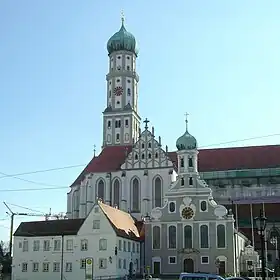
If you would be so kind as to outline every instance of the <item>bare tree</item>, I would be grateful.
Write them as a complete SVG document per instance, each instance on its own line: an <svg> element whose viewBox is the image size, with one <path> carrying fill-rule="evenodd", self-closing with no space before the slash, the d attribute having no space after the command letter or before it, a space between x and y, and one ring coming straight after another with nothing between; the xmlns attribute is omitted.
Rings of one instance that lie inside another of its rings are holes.
<svg viewBox="0 0 280 280"><path fill-rule="evenodd" d="M0 258L4 258L9 252L9 244L8 242L0 241Z"/></svg>

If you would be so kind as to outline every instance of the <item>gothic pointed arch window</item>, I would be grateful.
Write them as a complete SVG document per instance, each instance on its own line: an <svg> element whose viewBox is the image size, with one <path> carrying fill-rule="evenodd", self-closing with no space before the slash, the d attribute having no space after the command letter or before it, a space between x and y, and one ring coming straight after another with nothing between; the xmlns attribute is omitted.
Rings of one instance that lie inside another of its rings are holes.
<svg viewBox="0 0 280 280"><path fill-rule="evenodd" d="M176 226L172 226L174 225L170 226L169 225L168 232L168 248L174 249L176 248L177 238Z"/></svg>
<svg viewBox="0 0 280 280"><path fill-rule="evenodd" d="M134 178L132 182L131 189L132 190L131 197L131 208L132 212L139 212L140 210L140 184L138 178Z"/></svg>
<svg viewBox="0 0 280 280"><path fill-rule="evenodd" d="M193 243L192 238L193 240L192 231L192 226L188 225L187 224L184 228L184 248L188 249L193 247Z"/></svg>
<svg viewBox="0 0 280 280"><path fill-rule="evenodd" d="M161 207L162 205L162 181L158 176L154 181L154 207Z"/></svg>
<svg viewBox="0 0 280 280"><path fill-rule="evenodd" d="M102 200L104 201L105 197L105 184L103 180L102 179L98 182L97 189L97 197Z"/></svg>
<svg viewBox="0 0 280 280"><path fill-rule="evenodd" d="M209 248L209 232L208 225L201 225L200 228L200 247L203 248Z"/></svg>
<svg viewBox="0 0 280 280"><path fill-rule="evenodd" d="M225 248L226 246L226 236L225 225L221 224L220 223L217 227L217 248Z"/></svg>
<svg viewBox="0 0 280 280"><path fill-rule="evenodd" d="M119 179L116 179L113 184L113 202L112 206L115 207L113 206L118 206L119 209L120 205L120 183Z"/></svg>

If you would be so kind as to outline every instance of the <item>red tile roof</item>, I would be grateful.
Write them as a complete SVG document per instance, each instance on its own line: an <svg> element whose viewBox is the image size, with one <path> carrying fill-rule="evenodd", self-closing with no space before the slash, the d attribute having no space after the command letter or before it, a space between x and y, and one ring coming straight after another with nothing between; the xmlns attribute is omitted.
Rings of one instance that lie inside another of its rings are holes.
<svg viewBox="0 0 280 280"><path fill-rule="evenodd" d="M101 202L98 202L99 206L100 207L110 223L112 227L117 235L117 236L121 237L138 241L140 241L140 233L135 220L134 219L129 213L122 211L116 208L110 206Z"/></svg>
<svg viewBox="0 0 280 280"><path fill-rule="evenodd" d="M85 175L89 173L99 173L112 172L120 169L121 165L125 162L126 154L130 153L132 149L132 146L111 146L104 148L98 156L93 158L85 168L74 182L72 186L77 184L82 181Z"/></svg>
<svg viewBox="0 0 280 280"><path fill-rule="evenodd" d="M239 170L244 169L272 168L280 166L280 145L269 145L267 146L255 146L241 147L225 148L205 149L199 150L198 160L199 170L200 172L213 171ZM78 184L83 179L84 175L91 172L94 173L111 172L119 170L121 165L124 163L126 156L126 150L128 154L133 148L130 146L113 146L111 147L105 147L98 157L93 158L71 186ZM177 164L177 156L176 152L169 152L168 154L175 167Z"/></svg>

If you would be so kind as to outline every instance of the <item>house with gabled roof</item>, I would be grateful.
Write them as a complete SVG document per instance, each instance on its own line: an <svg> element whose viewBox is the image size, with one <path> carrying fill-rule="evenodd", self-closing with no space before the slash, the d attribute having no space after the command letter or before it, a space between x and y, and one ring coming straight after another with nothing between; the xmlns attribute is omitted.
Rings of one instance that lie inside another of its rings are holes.
<svg viewBox="0 0 280 280"><path fill-rule="evenodd" d="M131 274L135 274L140 272L140 248L143 237L142 223L137 222L130 214L110 206L98 200L95 204L90 212L85 219L72 219L26 222L22 222L14 233L14 238L12 279L45 280L54 279L61 279L62 276L69 280L84 279L86 277L112 277L116 278Z"/></svg>

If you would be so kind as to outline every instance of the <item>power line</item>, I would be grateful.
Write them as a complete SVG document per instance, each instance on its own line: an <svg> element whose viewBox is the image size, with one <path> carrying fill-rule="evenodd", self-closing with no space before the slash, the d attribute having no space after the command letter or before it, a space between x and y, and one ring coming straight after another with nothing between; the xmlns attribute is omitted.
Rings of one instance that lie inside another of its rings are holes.
<svg viewBox="0 0 280 280"><path fill-rule="evenodd" d="M2 172L0 172L0 174L19 180L33 184L45 186L52 187L64 187L62 186L57 185L42 183L43 182L38 182L30 180L24 179L19 177L6 174Z"/></svg>
<svg viewBox="0 0 280 280"><path fill-rule="evenodd" d="M8 174L1 176L0 175L0 179L9 177L18 176L29 175L39 173L43 173L55 171L74 168L80 167L84 167L86 165L84 164L80 164L78 165L73 165L61 167L48 169L39 170L27 172L12 174ZM3 174L2 171L1 174Z"/></svg>
<svg viewBox="0 0 280 280"><path fill-rule="evenodd" d="M70 188L67 186L62 186L43 183L30 180L27 180L16 176L23 175L27 175L31 174L48 172L70 168L79 167L84 167L87 165L85 164L81 164L79 165L75 165L62 167L43 170L40 170L22 173L16 174L8 174L1 172L0 173L1 174L3 175L0 179L2 178L9 177L23 181L28 182L32 184L45 186L48 188L32 188L8 189L4 189L0 190L0 192L12 192L31 191L54 190ZM222 145L229 144L246 141L260 139L278 136L280 136L280 133L274 133L276 134L272 134L247 138L236 140L224 142L221 142L217 144L212 144L204 146L198 148L205 148L209 147Z"/></svg>
<svg viewBox="0 0 280 280"><path fill-rule="evenodd" d="M13 206L21 208L27 210L34 212L41 213L41 214L45 214L45 212L40 211L36 210L26 207L15 204L9 203L7 201L7 204Z"/></svg>

